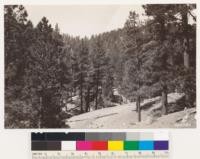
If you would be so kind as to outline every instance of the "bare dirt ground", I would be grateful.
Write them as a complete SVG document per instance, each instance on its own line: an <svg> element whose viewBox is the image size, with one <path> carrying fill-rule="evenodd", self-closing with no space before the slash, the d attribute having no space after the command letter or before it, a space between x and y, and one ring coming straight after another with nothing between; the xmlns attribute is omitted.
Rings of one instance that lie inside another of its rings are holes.
<svg viewBox="0 0 200 159"><path fill-rule="evenodd" d="M125 128L123 129L133 128L137 129L138 128L195 128L196 126L196 120L195 118L196 112L195 108L186 109L181 111L162 116L157 114L159 113L159 112L155 115L152 110L159 108L161 106L160 102L155 103L153 104L147 109L142 110L141 114L142 120L141 122L138 122L138 115L136 111L135 112L136 106L135 102L131 103L120 105L113 107L105 108L90 112L79 115L72 117L66 121L66 125L67 124L72 128L103 128L101 129L108 128L112 128L116 129ZM182 95L177 93L168 94L169 102L175 102L182 97ZM158 101L160 99L158 97L146 100L142 103L142 106L156 100Z"/></svg>

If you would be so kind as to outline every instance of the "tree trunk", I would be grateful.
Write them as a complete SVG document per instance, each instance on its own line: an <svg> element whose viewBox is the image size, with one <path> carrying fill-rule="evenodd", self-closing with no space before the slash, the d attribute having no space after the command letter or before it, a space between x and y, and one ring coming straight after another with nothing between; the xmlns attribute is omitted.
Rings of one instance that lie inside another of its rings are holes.
<svg viewBox="0 0 200 159"><path fill-rule="evenodd" d="M42 127L42 123L41 125L43 117L42 108L42 97L39 97L40 111L38 124L38 128L41 128Z"/></svg>
<svg viewBox="0 0 200 159"><path fill-rule="evenodd" d="M181 14L182 18L183 34L184 39L183 42L183 48L184 50L183 52L184 66L187 71L190 67L190 62L189 47L188 29L188 18L187 5L185 5L185 7ZM188 107L190 105L189 98L189 93L186 93L185 96L186 102Z"/></svg>
<svg viewBox="0 0 200 159"><path fill-rule="evenodd" d="M162 97L162 114L165 115L167 114L167 107L168 103L167 98L167 87L165 86L163 86Z"/></svg>
<svg viewBox="0 0 200 159"><path fill-rule="evenodd" d="M52 109L52 103L51 101L52 97L50 92L48 91L50 90L47 90L43 91L41 99L42 103L41 116L41 128L49 128L53 126L51 125L53 125L55 121L52 122L51 119L52 115L54 115Z"/></svg>
<svg viewBox="0 0 200 159"><path fill-rule="evenodd" d="M188 43L188 41L185 37L184 41L184 45L183 43L184 49L184 55L183 53L184 59L184 65L186 69L189 69L190 65L189 61L189 57L188 46L189 48Z"/></svg>
<svg viewBox="0 0 200 159"><path fill-rule="evenodd" d="M142 121L141 120L141 113L140 100L140 94L137 98L136 104L138 115L138 122Z"/></svg>
<svg viewBox="0 0 200 159"><path fill-rule="evenodd" d="M84 111L88 112L89 111L90 103L90 87L88 85L87 91L86 104L86 110Z"/></svg>
<svg viewBox="0 0 200 159"><path fill-rule="evenodd" d="M164 19L160 19L159 24L160 22L160 33L159 31L160 36L160 40L163 41L165 40L166 33L165 30L165 20Z"/></svg>
<svg viewBox="0 0 200 159"><path fill-rule="evenodd" d="M183 44L184 51L183 55L184 59L184 65L187 70L190 66L189 61L189 50L188 52L189 48L189 44L188 33L188 16L187 9L187 5L185 5L185 9L181 12L182 21L183 31L183 35L184 39Z"/></svg>
<svg viewBox="0 0 200 159"><path fill-rule="evenodd" d="M96 91L95 104L95 110L97 110L98 106L98 82L97 85Z"/></svg>
<svg viewBox="0 0 200 159"><path fill-rule="evenodd" d="M83 85L82 78L82 74L81 72L81 77L80 90L80 101L81 99L80 103L81 113L83 113Z"/></svg>
<svg viewBox="0 0 200 159"><path fill-rule="evenodd" d="M140 95L141 80L139 75L138 77L139 81L138 82L138 89L137 100L136 104L137 106L138 118L138 122L142 121L141 120L141 109L140 104L141 100L140 102L141 98L140 100L141 96L140 98L141 93ZM141 61L138 55L137 54L138 68L138 72L142 71L141 70Z"/></svg>
<svg viewBox="0 0 200 159"><path fill-rule="evenodd" d="M96 91L95 104L95 110L97 110L98 106L98 100L99 88L98 89L99 85L99 71L97 71L97 77L96 81L97 79L96 84Z"/></svg>

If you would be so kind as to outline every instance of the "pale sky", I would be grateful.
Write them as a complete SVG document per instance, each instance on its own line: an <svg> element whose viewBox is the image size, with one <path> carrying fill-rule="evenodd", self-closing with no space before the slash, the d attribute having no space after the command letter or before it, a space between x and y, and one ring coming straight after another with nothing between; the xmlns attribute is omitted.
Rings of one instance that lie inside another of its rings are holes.
<svg viewBox="0 0 200 159"><path fill-rule="evenodd" d="M128 17L130 11L134 11L135 10L138 14L143 15L144 11L141 5L74 5L58 6L48 5L50 6L44 5L27 5L25 7L28 12L28 17L33 23L35 27L44 15L52 25L54 27L57 22L62 33L66 33L70 35L83 37L85 36L89 36L100 33L123 27L125 22Z"/></svg>

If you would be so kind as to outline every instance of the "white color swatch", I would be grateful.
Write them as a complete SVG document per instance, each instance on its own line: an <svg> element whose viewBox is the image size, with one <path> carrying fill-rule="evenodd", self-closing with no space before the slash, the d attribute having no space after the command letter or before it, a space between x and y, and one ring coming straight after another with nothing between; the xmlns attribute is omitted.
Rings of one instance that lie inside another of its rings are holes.
<svg viewBox="0 0 200 159"><path fill-rule="evenodd" d="M65 151L66 150L76 150L76 141L62 141L61 144L61 150Z"/></svg>

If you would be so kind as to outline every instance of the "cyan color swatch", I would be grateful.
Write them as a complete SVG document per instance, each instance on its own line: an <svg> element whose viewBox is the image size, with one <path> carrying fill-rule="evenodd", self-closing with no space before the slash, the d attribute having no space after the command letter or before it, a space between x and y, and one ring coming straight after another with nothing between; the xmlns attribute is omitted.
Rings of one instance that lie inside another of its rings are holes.
<svg viewBox="0 0 200 159"><path fill-rule="evenodd" d="M154 150L154 141L139 141L139 150Z"/></svg>

